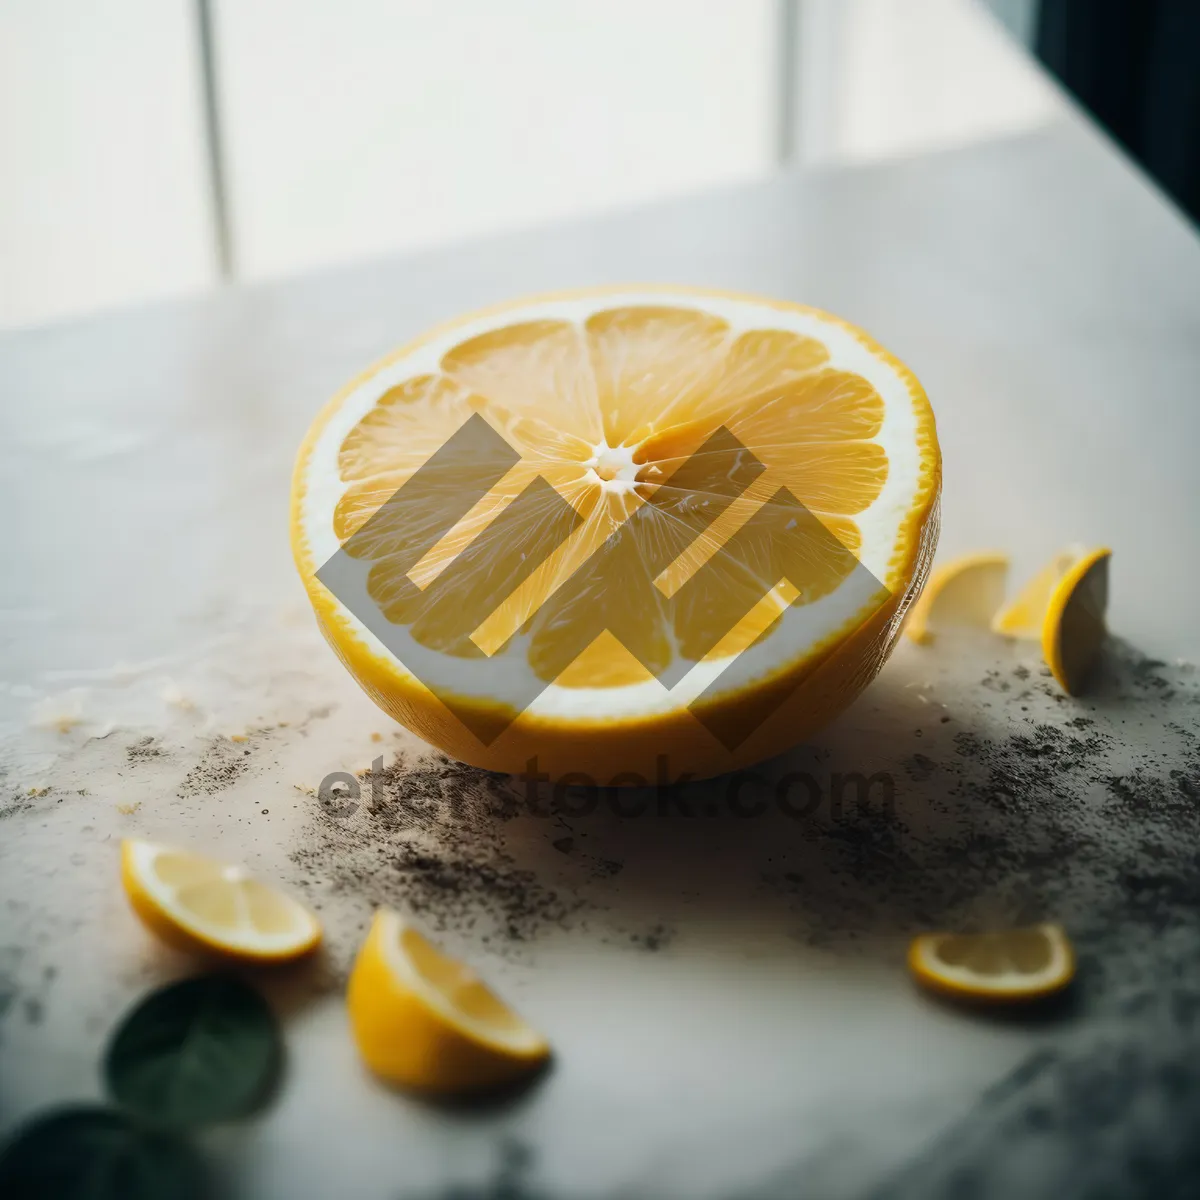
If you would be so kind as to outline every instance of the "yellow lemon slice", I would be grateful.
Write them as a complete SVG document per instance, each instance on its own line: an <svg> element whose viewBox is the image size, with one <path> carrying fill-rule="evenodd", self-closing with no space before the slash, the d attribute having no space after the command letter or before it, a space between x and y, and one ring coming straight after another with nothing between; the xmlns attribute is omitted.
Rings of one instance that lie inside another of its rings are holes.
<svg viewBox="0 0 1200 1200"><path fill-rule="evenodd" d="M393 910L377 911L369 935L358 955L348 983L347 1004L354 1037L364 1061L378 1076L405 1087L444 1094L465 1093L504 1085L532 1071L550 1057L548 1041L512 1011L468 967L446 955Z"/></svg>
<svg viewBox="0 0 1200 1200"><path fill-rule="evenodd" d="M935 567L923 592L910 613L906 627L907 636L920 644L931 642L937 629L954 627L987 628L1004 598L1009 566L1009 556L998 552L978 552L958 557Z"/></svg>
<svg viewBox="0 0 1200 1200"><path fill-rule="evenodd" d="M1075 972L1075 954L1062 928L1056 924L1045 924L1002 932L966 935L947 933L924 934L912 940L907 959L912 974L922 985L947 995L969 999L1003 1002L1032 1000L1060 991L1068 985Z"/></svg>
<svg viewBox="0 0 1200 1200"><path fill-rule="evenodd" d="M150 930L178 949L256 962L287 961L313 950L321 939L321 927L316 917L304 906L283 893L250 877L244 869L148 841L127 839L121 844L121 870L123 885L134 910Z"/></svg>
<svg viewBox="0 0 1200 1200"><path fill-rule="evenodd" d="M663 770L707 776L776 754L833 718L871 681L893 647L901 618L926 578L937 535L941 465L932 411L915 376L863 332L814 308L707 290L637 288L583 291L522 301L436 329L369 369L325 406L302 444L293 475L290 531L294 557L324 635L365 690L390 715L456 758L496 771L521 772L532 759L553 778L652 780ZM490 458L459 451L465 437L489 447ZM337 561L338 586L322 581Z"/></svg>
<svg viewBox="0 0 1200 1200"><path fill-rule="evenodd" d="M1108 596L1108 572L1111 550L1100 548L1083 555L1067 570L1050 596L1042 630L1043 656L1054 677L1068 694L1077 695L1085 686L1088 674L1107 635L1106 616Z"/></svg>

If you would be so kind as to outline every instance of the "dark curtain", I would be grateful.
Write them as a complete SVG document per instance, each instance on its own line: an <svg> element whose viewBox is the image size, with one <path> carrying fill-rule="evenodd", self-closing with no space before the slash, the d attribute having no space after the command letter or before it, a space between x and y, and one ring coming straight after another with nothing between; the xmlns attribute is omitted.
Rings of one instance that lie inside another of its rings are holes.
<svg viewBox="0 0 1200 1200"><path fill-rule="evenodd" d="M1200 222L1200 0L1042 0L1037 33L1037 52L1043 62L1196 222Z"/></svg>

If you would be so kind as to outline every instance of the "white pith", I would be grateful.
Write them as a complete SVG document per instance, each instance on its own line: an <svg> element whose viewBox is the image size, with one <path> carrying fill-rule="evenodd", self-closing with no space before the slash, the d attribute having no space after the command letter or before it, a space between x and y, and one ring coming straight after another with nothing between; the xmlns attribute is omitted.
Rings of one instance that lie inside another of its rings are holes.
<svg viewBox="0 0 1200 1200"><path fill-rule="evenodd" d="M900 371L860 342L850 330L815 313L724 296L662 290L642 290L547 300L466 321L420 344L358 382L341 400L311 447L299 515L303 538L314 570L340 549L331 517L346 487L338 474L338 453L344 439L385 392L410 377L437 372L442 356L453 347L491 329L530 320L563 319L581 323L595 312L631 305L664 304L712 314L729 322L732 337L751 329L783 330L820 339L830 352L827 367L852 372L865 378L884 399L884 422L873 440L886 448L889 462L886 482L871 506L852 517L863 535L858 559L875 580L886 582L922 482L916 404ZM720 676L718 695L745 689L782 666L770 638L733 658L700 662L670 691L653 679L620 687L586 688L547 684L530 706L530 715L558 719L620 718L682 709ZM796 611L806 646L816 647L860 624L883 599L878 588L867 588L861 573L855 572L836 591ZM607 491L634 487L633 447L609 447L600 442L583 465L596 474L595 483ZM399 674L412 676L401 659L397 660L344 603L337 605L351 632L372 654L392 662ZM512 671L533 673L518 638L509 657ZM360 561L362 597L371 562Z"/></svg>

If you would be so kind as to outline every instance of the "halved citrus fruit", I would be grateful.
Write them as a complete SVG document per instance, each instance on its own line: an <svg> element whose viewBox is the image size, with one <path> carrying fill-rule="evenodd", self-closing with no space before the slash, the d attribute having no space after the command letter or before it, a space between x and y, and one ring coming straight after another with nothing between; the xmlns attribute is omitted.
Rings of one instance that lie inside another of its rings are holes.
<svg viewBox="0 0 1200 1200"><path fill-rule="evenodd" d="M548 1041L513 1012L468 967L445 954L393 910L379 910L352 970L347 989L347 1006L354 1036L364 1061L378 1076L405 1087L447 1095L499 1087L535 1070L550 1056Z"/></svg>
<svg viewBox="0 0 1200 1200"><path fill-rule="evenodd" d="M126 839L121 843L121 871L124 888L134 910L150 930L178 949L255 962L283 961L296 958L314 949L321 939L321 927L315 915L293 898L252 878L243 868L144 840Z"/></svg>
<svg viewBox="0 0 1200 1200"><path fill-rule="evenodd" d="M879 670L928 571L937 535L941 469L933 415L914 375L861 331L818 310L743 296L681 288L587 291L535 299L469 316L407 345L348 386L319 414L300 451L293 478L291 532L295 559L324 635L362 686L386 712L453 756L491 770L577 774L576 782L709 775L770 756L803 739L852 701Z"/></svg>
<svg viewBox="0 0 1200 1200"><path fill-rule="evenodd" d="M937 630L956 627L987 628L1003 600L1009 564L1008 555L996 552L978 552L960 556L946 563L935 566L923 593L913 607L906 626L908 636L922 645L931 641Z"/></svg>
<svg viewBox="0 0 1200 1200"><path fill-rule="evenodd" d="M1033 1000L1060 991L1070 983L1075 971L1075 955L1062 927L1049 923L1026 928L976 934L935 933L918 936L910 945L908 961L911 972L921 984L943 994L970 1000L1009 1002Z"/></svg>

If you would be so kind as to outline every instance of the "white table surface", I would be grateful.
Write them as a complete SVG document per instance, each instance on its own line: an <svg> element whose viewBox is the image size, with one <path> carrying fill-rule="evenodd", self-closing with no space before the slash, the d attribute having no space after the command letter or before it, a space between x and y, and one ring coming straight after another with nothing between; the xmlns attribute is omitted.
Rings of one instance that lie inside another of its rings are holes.
<svg viewBox="0 0 1200 1200"><path fill-rule="evenodd" d="M117 1015L155 982L195 969L151 942L128 912L116 878L116 843L127 834L163 837L235 857L307 896L327 919L329 951L319 963L262 982L285 1015L290 1067L276 1103L260 1120L210 1136L226 1195L380 1200L411 1196L942 1197L974 1179L972 1196L1133 1195L1155 1171L1154 1196L1183 1195L1200 1125L1200 811L1200 626L1195 619L1200 502L1200 241L1109 146L1068 116L1039 134L893 164L799 175L610 218L0 338L0 492L6 505L0 608L4 788L0 794L0 1133L46 1103L99 1096L96 1062ZM602 802L591 816L489 820L471 807L483 784L474 771L394 772L376 811L332 821L309 793L328 772L428 754L362 697L315 633L286 546L286 499L293 449L319 404L360 367L437 320L488 302L549 288L636 279L714 285L810 302L861 323L919 373L936 408L946 464L942 553L997 545L1013 552L1018 575L1075 539L1113 547L1112 652L1093 697L1062 699L1029 649L982 639L899 651L863 699L811 747L763 771L891 771L896 810L737 818L714 786L686 797L696 808L621 821ZM552 1036L554 1069L518 1098L479 1110L446 1110L388 1091L367 1078L354 1055L339 994L346 967L376 902L412 910ZM905 942L916 929L1061 918L1080 947L1081 973L1071 1001L1028 1020L963 1013L915 993L902 968ZM421 835L396 826L404 804L431 791L466 798ZM413 838L439 867L414 865Z"/></svg>

